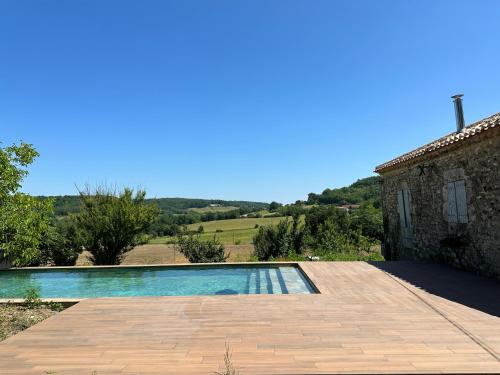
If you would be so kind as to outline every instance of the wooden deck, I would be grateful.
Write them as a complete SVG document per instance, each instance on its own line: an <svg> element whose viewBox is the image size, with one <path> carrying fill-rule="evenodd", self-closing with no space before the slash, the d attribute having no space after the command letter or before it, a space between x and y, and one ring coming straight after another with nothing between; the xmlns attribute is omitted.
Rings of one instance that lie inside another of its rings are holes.
<svg viewBox="0 0 500 375"><path fill-rule="evenodd" d="M189 374L212 374L222 364L225 342L229 343L233 353L233 362L241 375L260 374L407 373L500 373L500 312L500 283L434 265L395 263L389 266L359 262L333 263L309 262L300 265L322 293L313 295L247 295L225 296L93 299L86 300L0 344L0 374L93 374ZM477 295L482 293L484 298L477 300Z"/></svg>

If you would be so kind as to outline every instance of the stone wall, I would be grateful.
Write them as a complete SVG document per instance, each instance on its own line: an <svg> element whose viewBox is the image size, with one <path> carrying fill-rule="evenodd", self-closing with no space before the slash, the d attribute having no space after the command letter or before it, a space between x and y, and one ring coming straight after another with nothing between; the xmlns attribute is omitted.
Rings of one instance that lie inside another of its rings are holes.
<svg viewBox="0 0 500 375"><path fill-rule="evenodd" d="M449 264L463 269L472 270L481 274L500 277L500 128L496 127L484 132L454 146L449 147L382 172L382 197L385 237L384 252L388 259L429 259ZM468 220L468 224L452 224L448 222L447 188L448 181L465 180ZM409 189L411 197L411 224L409 228L403 228L400 223L397 193L404 189Z"/></svg>

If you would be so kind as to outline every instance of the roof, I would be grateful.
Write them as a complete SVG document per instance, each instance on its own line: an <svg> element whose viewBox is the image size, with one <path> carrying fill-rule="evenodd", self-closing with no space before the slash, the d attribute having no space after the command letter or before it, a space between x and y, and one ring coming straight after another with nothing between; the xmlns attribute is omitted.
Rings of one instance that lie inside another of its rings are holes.
<svg viewBox="0 0 500 375"><path fill-rule="evenodd" d="M439 139L400 156L376 167L375 172L379 173L392 167L396 167L400 164L420 157L451 146L451 145L463 143L468 139L493 128L500 127L500 112L491 116L476 122L464 128L462 132L453 132Z"/></svg>

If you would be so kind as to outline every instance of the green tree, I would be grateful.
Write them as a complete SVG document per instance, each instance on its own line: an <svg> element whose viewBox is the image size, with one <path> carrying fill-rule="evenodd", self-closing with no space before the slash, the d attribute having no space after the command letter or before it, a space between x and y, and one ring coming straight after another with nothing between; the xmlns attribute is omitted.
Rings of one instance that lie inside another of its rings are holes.
<svg viewBox="0 0 500 375"><path fill-rule="evenodd" d="M83 245L91 254L91 258L94 264L103 265L119 264L123 255L134 247L138 242L140 235L146 233L150 225L157 219L159 212L155 205L145 203L146 191L139 191L134 194L132 189L126 188L118 194L107 188L98 188L93 192L88 189L84 192L80 192L82 204L79 214L75 216L77 226L82 234Z"/></svg>
<svg viewBox="0 0 500 375"><path fill-rule="evenodd" d="M346 211L333 206L318 206L312 208L306 212L305 217L305 226L308 233L312 238L316 238L320 230L320 226L324 223L330 218L335 224L340 231L347 232L349 228L350 224L348 213Z"/></svg>
<svg viewBox="0 0 500 375"><path fill-rule="evenodd" d="M272 202L271 202L269 207L269 211L273 212L277 210L281 207L282 207L282 204L274 201Z"/></svg>
<svg viewBox="0 0 500 375"><path fill-rule="evenodd" d="M261 226L253 239L254 249L254 255L260 260L267 260L274 258L284 257L293 253L297 254L301 253L305 245L303 228L299 225L299 217L295 217L291 221L287 219L280 221L277 226Z"/></svg>
<svg viewBox="0 0 500 375"><path fill-rule="evenodd" d="M310 193L308 196L308 204L318 204L322 205L331 204L337 205L350 204L361 204L365 202L372 202L376 208L380 208L380 199L381 195L380 188L380 176L374 176L358 180L349 186L336 189L326 189L320 194Z"/></svg>
<svg viewBox="0 0 500 375"><path fill-rule="evenodd" d="M180 252L192 263L212 263L225 262L229 255L226 255L224 247L215 236L211 239L207 241L202 241L199 236L192 233L187 235L179 234L177 238L177 246Z"/></svg>
<svg viewBox="0 0 500 375"><path fill-rule="evenodd" d="M5 257L9 259L14 266L27 266L40 257L40 242L48 224L48 218L52 210L52 200L39 200L18 191L24 178L28 173L27 168L39 155L32 145L25 143L16 144L0 149L0 249Z"/></svg>
<svg viewBox="0 0 500 375"><path fill-rule="evenodd" d="M323 251L334 252L352 252L355 250L355 246L351 242L349 238L348 232L339 230L339 228L337 224L332 218L328 218L325 222L321 223L318 229L315 246Z"/></svg>
<svg viewBox="0 0 500 375"><path fill-rule="evenodd" d="M380 208L376 208L370 203L363 203L360 208L352 211L351 216L351 224L354 229L360 230L362 234L368 237L382 241L384 233L383 232L383 220L382 211Z"/></svg>
<svg viewBox="0 0 500 375"><path fill-rule="evenodd" d="M41 255L39 263L44 264L52 264L58 266L73 266L82 250L82 241L80 232L77 227L75 221L72 217L64 217L62 218L53 218L43 235L42 240L40 245Z"/></svg>
<svg viewBox="0 0 500 375"><path fill-rule="evenodd" d="M376 259L381 257L371 251L371 248L377 241L363 234L361 229L354 225L349 214L342 210L332 207L323 207L312 209L306 216L306 229L309 235L309 245L312 249L314 254L320 256L324 259L329 259L333 260L338 259L351 260Z"/></svg>

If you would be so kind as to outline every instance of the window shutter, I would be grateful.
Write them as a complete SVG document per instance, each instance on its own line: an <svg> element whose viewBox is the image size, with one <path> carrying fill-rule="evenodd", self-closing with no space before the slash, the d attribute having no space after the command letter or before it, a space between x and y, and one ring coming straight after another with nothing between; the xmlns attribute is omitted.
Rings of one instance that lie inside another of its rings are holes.
<svg viewBox="0 0 500 375"><path fill-rule="evenodd" d="M453 182L449 182L448 185L448 222L451 223L458 223L457 210L456 198L455 183Z"/></svg>
<svg viewBox="0 0 500 375"><path fill-rule="evenodd" d="M404 198L405 210L405 214L407 228L411 226L411 198L410 191L408 190L403 190Z"/></svg>
<svg viewBox="0 0 500 375"><path fill-rule="evenodd" d="M465 186L465 180L460 180L455 182L455 194L456 200L457 222L460 223L468 223L467 204Z"/></svg>
<svg viewBox="0 0 500 375"><path fill-rule="evenodd" d="M401 190L402 191L398 191L398 211L399 209L401 227L405 228L406 227L405 216L404 199L403 194L405 193Z"/></svg>

